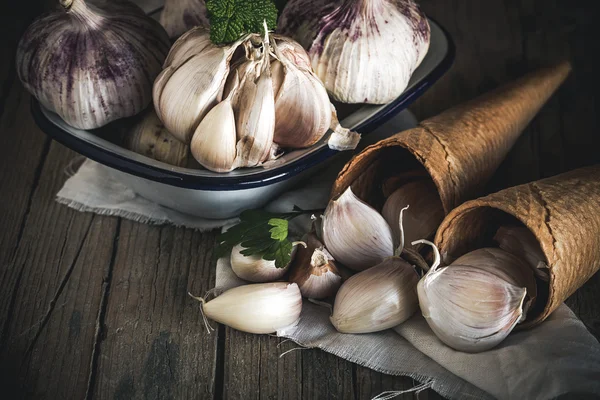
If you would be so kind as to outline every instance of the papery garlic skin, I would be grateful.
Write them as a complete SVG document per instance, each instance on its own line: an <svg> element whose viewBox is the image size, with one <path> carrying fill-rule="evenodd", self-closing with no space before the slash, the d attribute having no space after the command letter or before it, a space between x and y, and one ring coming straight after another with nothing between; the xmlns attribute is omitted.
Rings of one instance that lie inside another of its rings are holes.
<svg viewBox="0 0 600 400"><path fill-rule="evenodd" d="M457 350L471 353L484 351L493 348L506 338L519 321L524 319L524 304L527 294L526 283L519 282L520 271L527 268L519 259L499 249L478 249L461 257L449 266L441 268L434 267L422 278L417 287L420 307L423 315L431 328L439 339L449 346Z"/></svg>
<svg viewBox="0 0 600 400"><path fill-rule="evenodd" d="M292 264L289 278L290 282L297 283L303 296L309 298L320 299L332 296L336 293L342 283L342 278L333 257L327 250L314 233L310 233L303 240L308 244L306 248L300 247Z"/></svg>
<svg viewBox="0 0 600 400"><path fill-rule="evenodd" d="M419 277L413 266L399 257L390 257L378 265L354 275L342 284L336 296L332 315L330 319L332 323L339 332L346 333L367 333L380 331L399 325L415 313L418 308L418 300L416 289Z"/></svg>
<svg viewBox="0 0 600 400"><path fill-rule="evenodd" d="M241 253L245 248L240 245L236 245L232 250L230 263L234 273L240 278L252 282L270 282L282 279L290 268L290 264L282 268L276 268L275 261L265 260L260 256L256 255L246 256ZM293 261L296 251L296 247L294 247L291 256Z"/></svg>
<svg viewBox="0 0 600 400"><path fill-rule="evenodd" d="M202 28L196 28L195 33L182 37L174 44L172 52L167 58L173 63L165 66L164 70L157 78L154 85L154 103L157 114L171 133L184 143L189 143L196 129L204 117L221 99L229 68L231 57L243 40L227 46L218 46L204 42L205 36L200 34ZM188 46L181 42L190 41L195 42L200 41L203 45L198 47Z"/></svg>
<svg viewBox="0 0 600 400"><path fill-rule="evenodd" d="M382 210L382 215L392 229L394 239L397 244L400 235L399 218L401 210L407 206L411 206L404 215L404 228L405 242L410 243L415 240L420 239L428 239L434 234L445 216L444 210L437 189L431 180L422 180L406 183L396 190L387 198Z"/></svg>
<svg viewBox="0 0 600 400"><path fill-rule="evenodd" d="M291 37L300 42L310 55L314 71L324 84L331 96L340 102L382 104L390 102L399 96L406 88L412 74L423 59L429 47L430 37L430 28L427 19L413 0L336 0L332 1L298 0L290 0L279 18L280 33Z"/></svg>
<svg viewBox="0 0 600 400"><path fill-rule="evenodd" d="M166 129L152 108L144 114L140 120L127 135L125 146L129 149L135 152L156 160L177 166L183 167L187 166L190 152L189 146L185 145L174 138Z"/></svg>
<svg viewBox="0 0 600 400"><path fill-rule="evenodd" d="M170 45L169 37L158 22L145 15L141 9L128 1L111 2L105 1L61 0L61 10L42 16L31 24L24 34L18 46L16 59L17 73L27 90L35 96L44 107L57 113L67 124L80 129L93 129L101 127L115 120L136 115L145 109L152 99L152 83L160 71Z"/></svg>
<svg viewBox="0 0 600 400"><path fill-rule="evenodd" d="M214 299L207 302L203 305L203 311L208 318L241 331L258 334L265 334L275 332L281 329L291 326L298 321L302 308L302 297L297 284L284 282L253 284L241 286L228 290Z"/></svg>
<svg viewBox="0 0 600 400"><path fill-rule="evenodd" d="M354 195L350 187L338 198L329 202L323 217L323 238L325 245L335 259L352 269L359 271L366 269L378 264L394 254L394 246L391 229L384 219L377 211Z"/></svg>
<svg viewBox="0 0 600 400"><path fill-rule="evenodd" d="M324 87L312 71L299 68L282 53L278 49L276 44L274 44L282 70L283 77L275 95L275 121L274 142L283 147L292 148L303 148L308 147L316 143L326 134L330 127L332 114L330 108L330 100Z"/></svg>
<svg viewBox="0 0 600 400"><path fill-rule="evenodd" d="M294 63L297 67L312 71L312 66L310 58L308 54L301 44L292 39L288 37L283 35L278 35L276 34L272 36L279 50L286 58Z"/></svg>
<svg viewBox="0 0 600 400"><path fill-rule="evenodd" d="M160 16L160 22L167 32L170 38L177 38L187 31L195 27L200 26L209 27L210 23L208 19L206 6L204 0L165 0L164 8Z"/></svg>

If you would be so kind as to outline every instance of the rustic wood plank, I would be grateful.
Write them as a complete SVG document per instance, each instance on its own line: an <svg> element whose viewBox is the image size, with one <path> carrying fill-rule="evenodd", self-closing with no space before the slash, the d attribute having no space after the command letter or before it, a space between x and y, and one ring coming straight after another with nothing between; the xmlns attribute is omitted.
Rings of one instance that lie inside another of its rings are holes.
<svg viewBox="0 0 600 400"><path fill-rule="evenodd" d="M50 398L81 398L86 392L96 319L100 303L103 281L109 268L116 220L96 218L90 214L78 213L56 203L53 198L65 179L63 169L76 154L54 142L44 164L39 183L32 199L31 210L24 227L21 241L13 258L10 262L3 287L10 288L16 286L11 316L4 329L4 345L1 351L2 384L7 386L6 390L15 393L15 398L37 398L44 395Z"/></svg>
<svg viewBox="0 0 600 400"><path fill-rule="evenodd" d="M189 297L187 293L202 294L214 284L214 265L211 261L214 238L214 233L202 234L193 230L176 228L168 226L159 227L124 221L121 228L105 318L102 322L105 333L98 346L98 363L90 391L97 399L110 398L211 398L214 392L217 335L207 335L202 320L198 303Z"/></svg>
<svg viewBox="0 0 600 400"><path fill-rule="evenodd" d="M356 395L354 369L356 365L331 354L315 349L302 351L302 388L303 398L326 399L359 399Z"/></svg>

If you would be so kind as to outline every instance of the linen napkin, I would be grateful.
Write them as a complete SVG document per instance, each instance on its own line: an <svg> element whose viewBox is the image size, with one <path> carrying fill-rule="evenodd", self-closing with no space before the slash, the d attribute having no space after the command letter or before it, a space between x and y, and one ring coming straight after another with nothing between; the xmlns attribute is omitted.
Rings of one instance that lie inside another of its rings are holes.
<svg viewBox="0 0 600 400"><path fill-rule="evenodd" d="M568 393L573 396L595 395L600 397L600 345L567 306L563 305L546 321L532 330L513 333L497 347L484 353L471 354L454 351L439 341L419 314L392 330L363 335L339 334L329 322L329 309L305 301L300 319L296 325L277 332L278 336L288 338L304 347L319 348L343 358L386 374L408 376L422 383L413 390L418 391L429 388L450 399L549 399ZM213 229L233 223L236 219L216 221L186 215L151 202L137 195L128 187L114 179L108 168L87 159L75 174L71 176L57 195L57 201L78 210L123 217L145 223L162 224L168 223L203 230ZM346 159L342 157L325 172L307 182L305 186L283 194L271 202L266 208L272 211L289 211L296 205L305 209L317 209L326 207L331 185ZM408 112L404 112L364 138L361 147L415 125L414 117ZM246 283L233 274L228 259L218 259L215 287L224 290ZM310 216L293 219L289 229L298 233L308 232L310 225ZM393 398L402 392L384 392L377 399Z"/></svg>

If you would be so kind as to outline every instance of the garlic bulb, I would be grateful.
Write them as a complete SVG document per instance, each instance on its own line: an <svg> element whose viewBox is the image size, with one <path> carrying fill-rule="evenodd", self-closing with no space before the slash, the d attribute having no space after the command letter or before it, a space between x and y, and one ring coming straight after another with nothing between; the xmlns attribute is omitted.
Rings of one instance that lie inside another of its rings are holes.
<svg viewBox="0 0 600 400"><path fill-rule="evenodd" d="M548 266L546 262L546 258L536 238L530 230L524 227L510 226L501 226L494 236L494 240L500 248L520 258L529 264L536 276L545 281L549 281Z"/></svg>
<svg viewBox="0 0 600 400"><path fill-rule="evenodd" d="M166 129L156 114L153 109L147 111L127 136L125 145L128 149L153 159L177 166L184 167L188 165L188 160L190 151L188 146L175 139Z"/></svg>
<svg viewBox="0 0 600 400"><path fill-rule="evenodd" d="M27 90L35 96L43 106L57 113L67 124L80 129L96 129L112 121L140 113L151 101L153 80L158 75L170 45L169 39L163 28L134 4L124 0L117 2L81 0L60 0L61 9L41 17L31 24L21 39L17 51L17 73Z"/></svg>
<svg viewBox="0 0 600 400"><path fill-rule="evenodd" d="M292 264L289 280L292 282L297 283L303 296L309 298L320 299L332 296L336 293L342 283L342 278L335 263L334 259L314 233L311 233L306 236L305 240L307 247L298 249L298 252Z"/></svg>
<svg viewBox="0 0 600 400"><path fill-rule="evenodd" d="M336 296L332 314L330 320L338 331L344 333L366 333L384 330L399 325L415 313L418 308L418 300L416 289L419 277L413 266L399 257L394 256L386 259L378 265L354 275L342 284Z"/></svg>
<svg viewBox="0 0 600 400"><path fill-rule="evenodd" d="M302 298L298 287L295 283L279 282L270 283L253 284L236 287L226 291L214 299L209 301L199 298L198 300L203 303L202 308L203 312L208 318L241 331L258 334L265 334L274 332L292 325L299 319L302 307Z"/></svg>
<svg viewBox="0 0 600 400"><path fill-rule="evenodd" d="M404 233L406 242L411 244L413 240L422 239L428 239L435 233L445 215L441 201L437 189L431 180L421 180L420 181L410 182L403 185L392 193L387 199L382 210L382 215L392 229L394 240L398 242L400 233L399 220L400 213L402 209L409 205L411 207L404 216Z"/></svg>
<svg viewBox="0 0 600 400"><path fill-rule="evenodd" d="M428 50L430 38L430 28L426 18L413 0L336 0L332 1L298 0L290 0L281 14L279 22L281 33L297 40L308 50L314 71L324 84L332 97L341 102L382 104L390 102L401 94L406 88L413 72L421 62Z"/></svg>
<svg viewBox="0 0 600 400"><path fill-rule="evenodd" d="M394 246L391 229L383 218L377 211L354 195L350 186L340 197L329 202L323 217L323 235L324 243L335 259L352 269L360 271L373 266L379 263L394 253Z"/></svg>
<svg viewBox="0 0 600 400"><path fill-rule="evenodd" d="M232 103L232 99L237 91L237 78L236 85L227 98L210 110L206 116L202 119L192 138L191 145L191 151L193 156L201 165L210 170L217 172L227 172L232 170L237 156L236 147L237 140L235 118Z"/></svg>
<svg viewBox="0 0 600 400"><path fill-rule="evenodd" d="M289 264L283 268L277 268L275 265L275 261L265 260L260 256L255 255L247 256L243 255L242 252L245 248L240 245L236 245L232 250L231 257L231 266L234 273L240 278L252 282L267 282L276 281L283 278L289 269L290 265ZM293 261L297 247L293 247L291 255Z"/></svg>
<svg viewBox="0 0 600 400"><path fill-rule="evenodd" d="M321 139L330 128L332 121L332 115L329 97L323 85L311 70L303 69L290 60L277 47L274 43L275 52L280 64L276 66L275 70L280 76L276 79L278 83L275 101L275 123L274 142L283 147L292 148L302 148L311 146Z"/></svg>
<svg viewBox="0 0 600 400"><path fill-rule="evenodd" d="M204 0L165 0L164 8L160 16L160 22L168 34L172 38L177 38L185 32L195 27L200 26L210 27L206 7Z"/></svg>
<svg viewBox="0 0 600 400"><path fill-rule="evenodd" d="M439 268L439 253L434 245L435 263L418 284L419 302L423 315L431 328L441 341L456 350L468 352L479 352L487 350L495 346L505 339L515 326L525 318L524 304L528 295L528 289L535 286L533 275L527 266L518 258L500 249L490 248L475 250L459 258L448 267ZM416 241L420 243L433 244L426 241Z"/></svg>
<svg viewBox="0 0 600 400"><path fill-rule="evenodd" d="M155 81L154 88L154 104L158 115L171 133L184 143L190 143L193 134L203 118L220 100L223 93L223 88L229 72L229 63L236 49L243 42L243 38L229 46L217 46L204 40L209 35L208 31L200 27L178 39L168 57L171 64L165 64L164 69ZM189 46L184 42L202 43L199 47Z"/></svg>

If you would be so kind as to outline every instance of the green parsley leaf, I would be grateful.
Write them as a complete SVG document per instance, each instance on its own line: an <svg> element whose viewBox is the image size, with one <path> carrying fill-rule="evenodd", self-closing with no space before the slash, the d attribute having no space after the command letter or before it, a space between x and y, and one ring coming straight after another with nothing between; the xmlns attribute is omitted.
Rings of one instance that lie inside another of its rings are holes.
<svg viewBox="0 0 600 400"><path fill-rule="evenodd" d="M289 227L288 221L284 219L272 218L267 223L274 228L270 228L271 238L280 241L286 240L288 235L288 225Z"/></svg>
<svg viewBox="0 0 600 400"><path fill-rule="evenodd" d="M216 44L230 43L235 41L245 34L252 33L263 33L264 30L263 23L266 20L269 30L274 30L276 26L278 10L272 0L207 0L206 5L209 16L211 28L211 41Z"/></svg>

